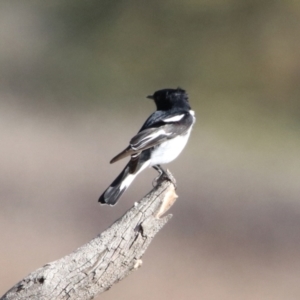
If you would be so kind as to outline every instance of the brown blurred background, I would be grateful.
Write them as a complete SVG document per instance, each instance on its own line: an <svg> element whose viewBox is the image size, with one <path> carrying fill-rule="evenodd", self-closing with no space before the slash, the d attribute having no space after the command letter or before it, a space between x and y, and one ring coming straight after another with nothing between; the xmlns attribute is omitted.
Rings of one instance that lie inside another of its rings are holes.
<svg viewBox="0 0 300 300"><path fill-rule="evenodd" d="M97 202L98 197L117 175L126 161L109 166L109 160L125 146L154 108L154 104L144 97L161 88L181 86L189 92L191 104L196 113L197 122L188 145L180 157L168 166L178 181L179 199L171 211L175 216L156 238L144 257L143 268L102 295L102 299L151 299L260 300L299 299L300 293L300 2L293 0L240 1L236 0L132 1L99 0L25 1L2 0L0 4L0 193L1 199L0 222L0 295L4 293L25 275L48 262L62 257L88 241L106 228L149 190L156 171L148 169L135 181L116 207L100 207Z"/></svg>

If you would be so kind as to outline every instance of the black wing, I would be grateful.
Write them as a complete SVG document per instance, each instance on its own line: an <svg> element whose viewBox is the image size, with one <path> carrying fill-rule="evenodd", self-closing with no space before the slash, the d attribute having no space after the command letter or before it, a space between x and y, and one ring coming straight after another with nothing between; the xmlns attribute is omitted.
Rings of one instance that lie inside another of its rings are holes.
<svg viewBox="0 0 300 300"><path fill-rule="evenodd" d="M181 113L180 112L163 114L161 114L165 112L155 111L146 121L139 132L131 139L128 147L112 159L111 164L127 156L138 154L144 150L148 149L167 140L186 133L194 122L194 117L190 113L185 111Z"/></svg>

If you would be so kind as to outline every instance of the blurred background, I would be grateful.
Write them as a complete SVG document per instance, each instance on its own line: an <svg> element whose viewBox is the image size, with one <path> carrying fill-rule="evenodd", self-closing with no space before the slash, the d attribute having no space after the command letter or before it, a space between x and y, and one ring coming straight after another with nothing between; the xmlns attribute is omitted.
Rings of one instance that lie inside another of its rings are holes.
<svg viewBox="0 0 300 300"><path fill-rule="evenodd" d="M179 198L170 211L175 216L158 235L143 258L143 267L102 295L100 299L174 299L237 300L300 299L300 2L293 0L240 1L236 0L136 1L97 0L31 1L1 0L0 5L0 195L1 199L0 222L0 291L1 295L30 272L69 253L101 232L151 189L156 172L149 169L138 177L116 207L100 207L96 200L122 169L126 161L110 165L109 160L126 146L148 115L155 110L154 104L144 97L159 89L179 86L187 90L197 119L189 144L179 158L168 166L177 180Z"/></svg>

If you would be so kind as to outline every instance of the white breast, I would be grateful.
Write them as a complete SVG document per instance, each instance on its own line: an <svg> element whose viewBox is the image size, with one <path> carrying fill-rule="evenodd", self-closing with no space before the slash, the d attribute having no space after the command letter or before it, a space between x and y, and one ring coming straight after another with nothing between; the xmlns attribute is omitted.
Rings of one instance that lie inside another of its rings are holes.
<svg viewBox="0 0 300 300"><path fill-rule="evenodd" d="M186 133L185 135L181 135L167 141L155 147L151 155L151 159L149 167L160 164L165 164L170 162L177 158L177 157L182 151L186 145L190 135L192 128L193 124ZM196 120L194 111L190 110L189 112L193 117L193 123L195 123L195 119Z"/></svg>
<svg viewBox="0 0 300 300"><path fill-rule="evenodd" d="M190 129L185 135L176 137L165 142L156 147L155 148L152 153L151 158L150 167L155 165L168 163L174 160L181 153L184 148L185 147L190 135L191 129L190 127Z"/></svg>

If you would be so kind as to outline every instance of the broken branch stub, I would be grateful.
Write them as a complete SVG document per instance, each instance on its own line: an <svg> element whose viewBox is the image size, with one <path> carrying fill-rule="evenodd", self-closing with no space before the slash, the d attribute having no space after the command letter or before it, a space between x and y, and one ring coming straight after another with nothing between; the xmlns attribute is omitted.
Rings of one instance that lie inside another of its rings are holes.
<svg viewBox="0 0 300 300"><path fill-rule="evenodd" d="M106 230L98 236L89 242L68 255L56 261L47 264L41 268L31 273L8 291L0 300L15 300L36 299L41 300L58 299L92 299L97 295L107 290L115 283L121 280L142 265L142 256L155 236L170 219L171 215L162 217L165 213L173 204L177 197L172 183L164 178L162 178L154 189L130 209L119 219Z"/></svg>

